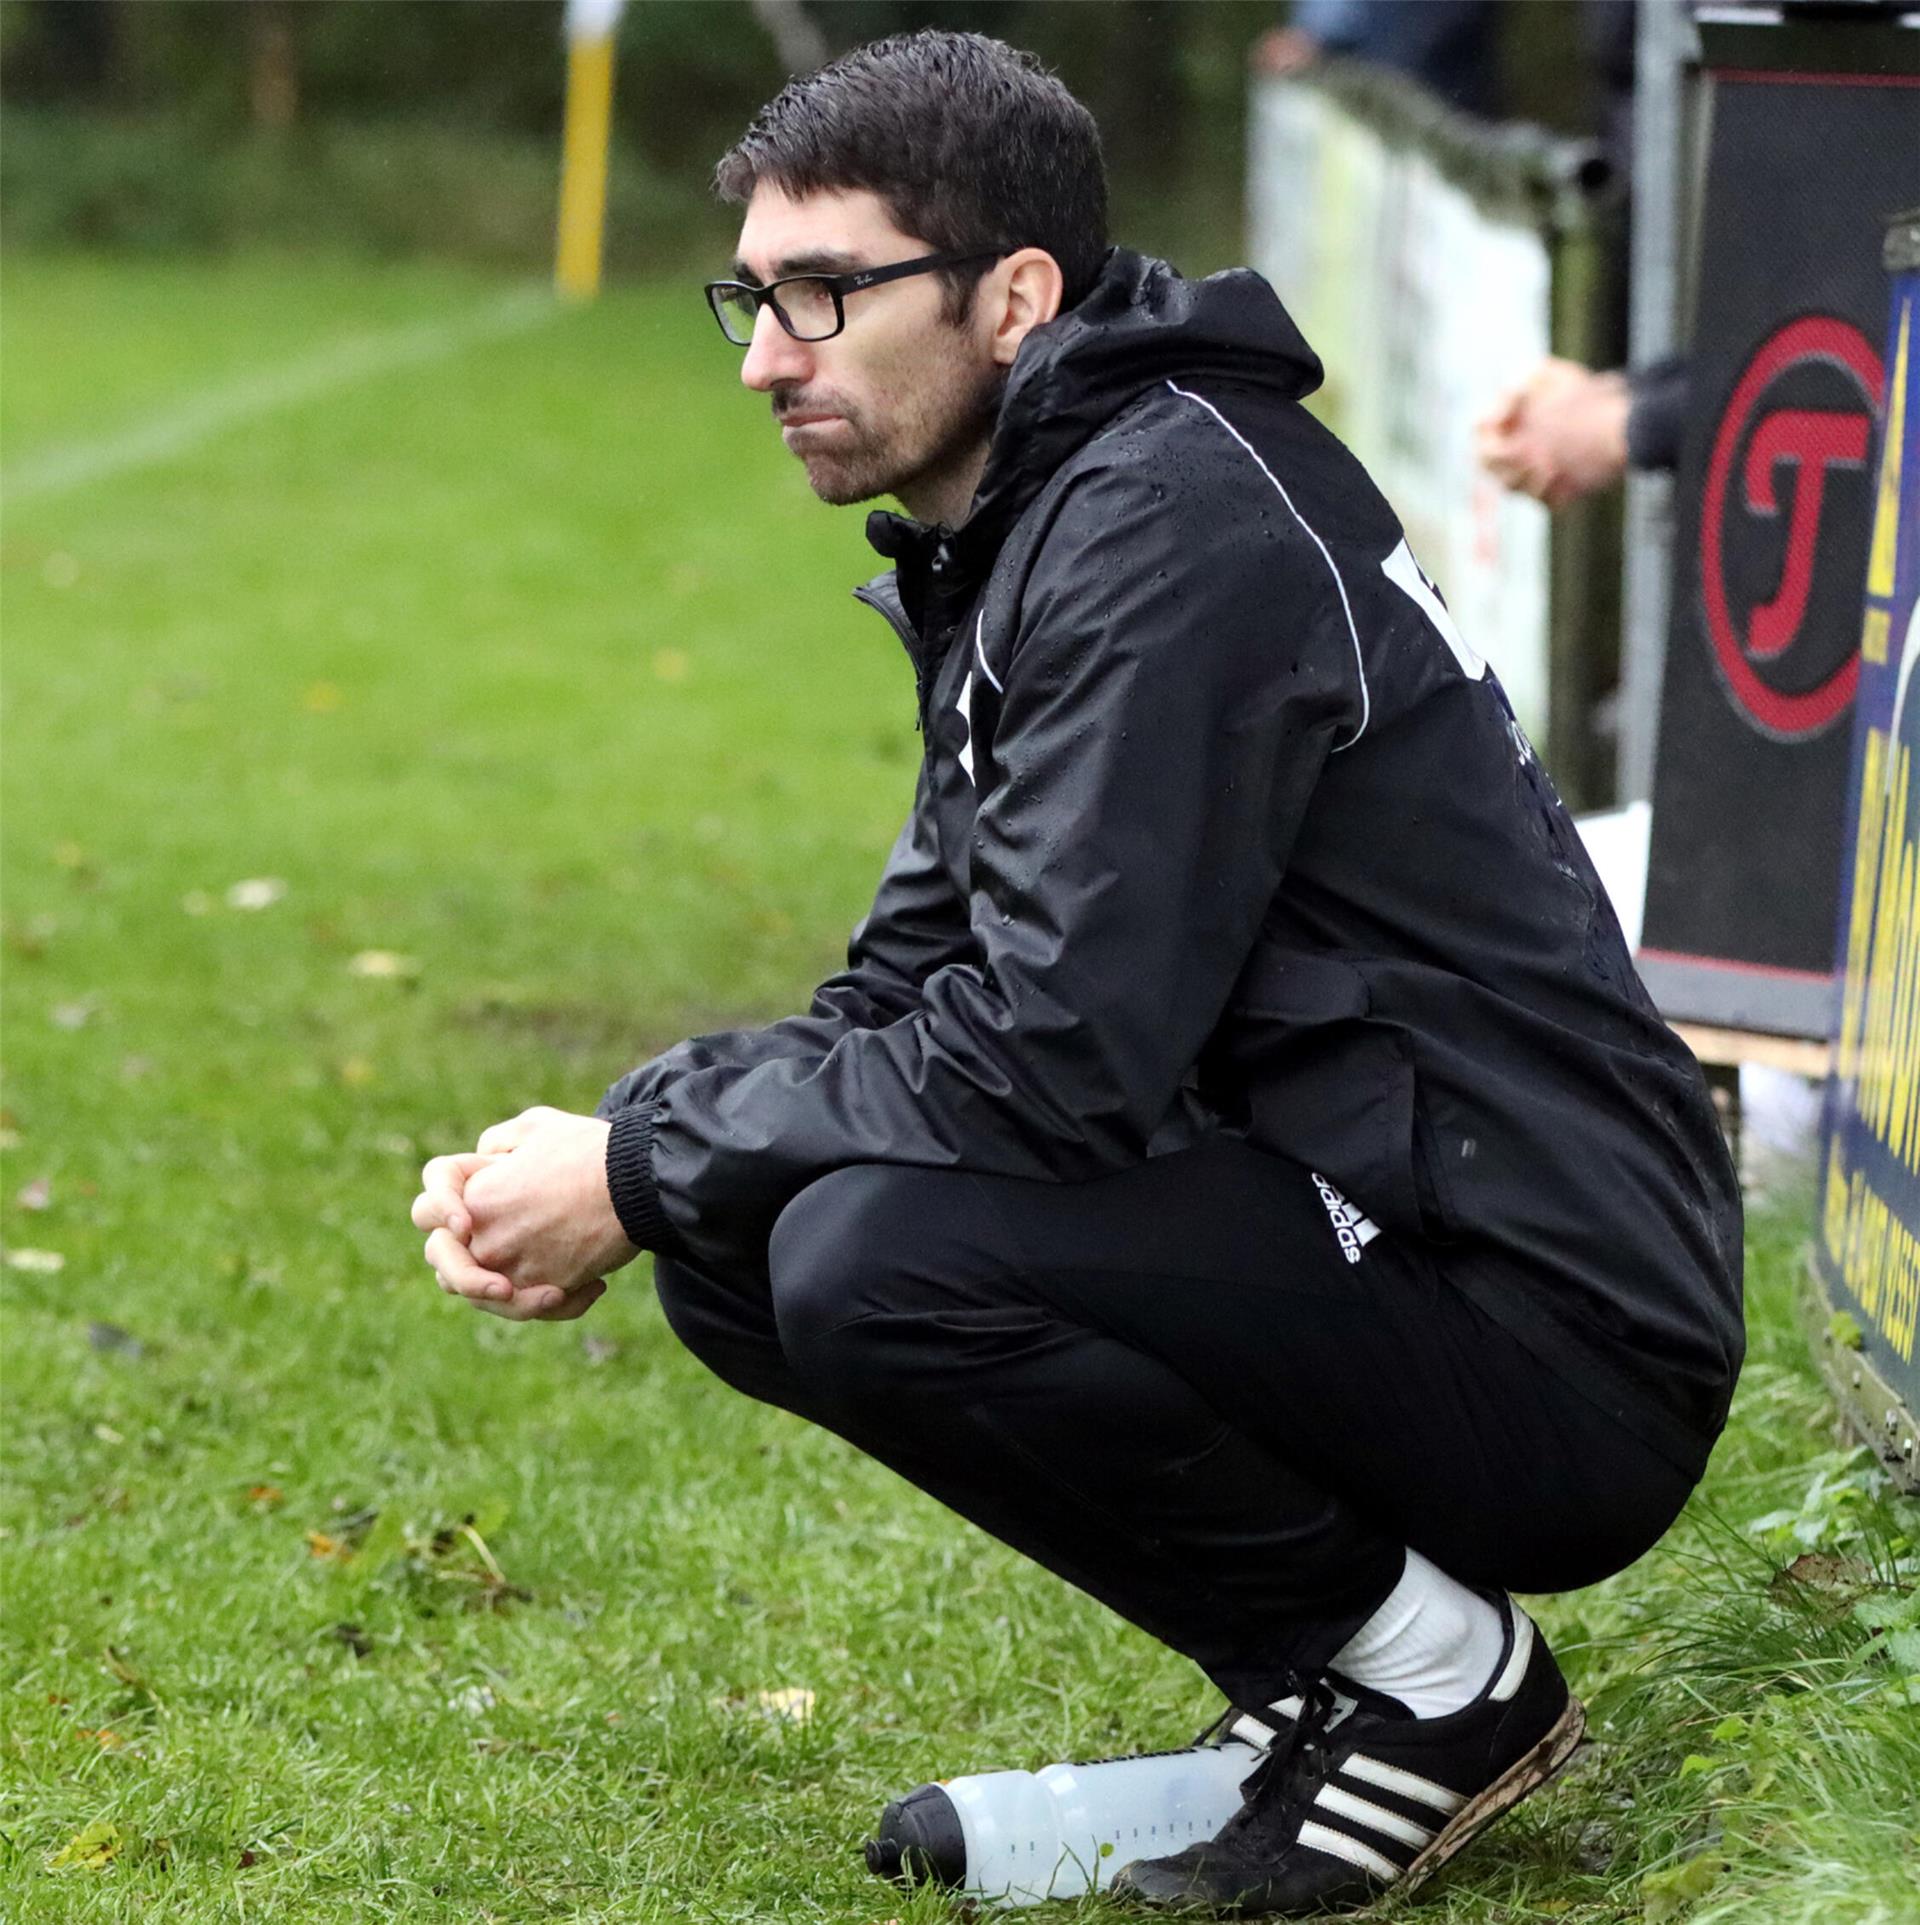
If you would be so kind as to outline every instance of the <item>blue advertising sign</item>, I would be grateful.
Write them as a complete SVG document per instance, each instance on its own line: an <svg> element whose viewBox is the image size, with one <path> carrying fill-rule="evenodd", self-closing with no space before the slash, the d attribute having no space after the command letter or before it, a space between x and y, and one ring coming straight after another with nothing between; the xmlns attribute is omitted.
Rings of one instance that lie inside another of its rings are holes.
<svg viewBox="0 0 1920 1925"><path fill-rule="evenodd" d="M1832 1314L1823 1341L1827 1365L1888 1465L1907 1482L1920 1481L1913 1420L1920 1409L1920 1364L1916 1364L1916 1324L1920 1319L1920 766L1920 422L1920 209L1893 222L1885 256L1893 275L1885 409L1868 564L1838 920L1834 1071L1827 1098L1823 1187L1814 1262Z"/></svg>

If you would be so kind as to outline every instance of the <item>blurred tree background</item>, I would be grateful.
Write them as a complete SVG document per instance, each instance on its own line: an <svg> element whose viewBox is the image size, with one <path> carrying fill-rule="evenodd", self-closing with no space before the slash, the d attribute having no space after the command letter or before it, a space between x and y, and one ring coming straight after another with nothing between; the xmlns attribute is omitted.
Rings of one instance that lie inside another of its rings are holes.
<svg viewBox="0 0 1920 1925"><path fill-rule="evenodd" d="M561 0L0 0L0 218L10 245L162 250L317 244L387 255L439 255L538 271L551 257L565 63ZM1095 112L1109 147L1117 235L1201 272L1238 258L1249 45L1286 12L1275 0L663 0L632 0L621 25L608 231L609 272L629 275L700 268L725 255L734 224L706 195L711 164L786 76L794 29L832 53L889 32L930 25L986 31L1038 53ZM1519 110L1572 131L1587 125L1587 103L1564 92L1578 26L1572 4L1510 7L1507 89Z"/></svg>

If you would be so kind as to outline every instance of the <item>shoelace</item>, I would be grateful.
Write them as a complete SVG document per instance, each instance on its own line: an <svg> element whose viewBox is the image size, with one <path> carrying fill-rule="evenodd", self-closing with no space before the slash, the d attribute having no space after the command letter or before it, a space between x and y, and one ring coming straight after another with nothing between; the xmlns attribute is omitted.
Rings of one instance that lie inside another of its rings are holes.
<svg viewBox="0 0 1920 1925"><path fill-rule="evenodd" d="M1278 1796L1290 1802L1293 1796L1318 1779L1326 1777L1331 1759L1327 1734L1338 1703L1334 1689L1321 1677L1300 1684L1301 1712L1274 1742L1241 1787L1244 1804L1218 1835L1223 1838L1253 1822Z"/></svg>
<svg viewBox="0 0 1920 1925"><path fill-rule="evenodd" d="M1252 1709L1229 1703L1221 1713L1191 1741L1191 1749L1219 1744L1235 1739L1237 1728L1243 1721L1251 1720L1272 1731L1277 1731L1282 1720L1270 1709ZM1241 1742L1254 1743L1250 1738Z"/></svg>
<svg viewBox="0 0 1920 1925"><path fill-rule="evenodd" d="M1283 1729L1293 1722L1303 1703L1301 1695L1292 1692L1269 1703L1240 1704L1231 1702L1190 1742L1194 1748L1233 1741L1241 1742L1264 1753ZM1258 1737L1242 1727L1257 1727Z"/></svg>

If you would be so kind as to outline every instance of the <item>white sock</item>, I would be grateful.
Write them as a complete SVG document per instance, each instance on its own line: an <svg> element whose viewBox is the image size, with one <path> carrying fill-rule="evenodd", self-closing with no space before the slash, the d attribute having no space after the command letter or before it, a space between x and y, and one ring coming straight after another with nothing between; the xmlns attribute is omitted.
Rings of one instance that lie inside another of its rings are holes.
<svg viewBox="0 0 1920 1925"><path fill-rule="evenodd" d="M1415 1718L1439 1717L1464 1708L1488 1686L1501 1659L1505 1638L1504 1613L1484 1597L1455 1580L1413 1549L1407 1549L1402 1576L1385 1601L1332 1660L1332 1669L1404 1703Z"/></svg>

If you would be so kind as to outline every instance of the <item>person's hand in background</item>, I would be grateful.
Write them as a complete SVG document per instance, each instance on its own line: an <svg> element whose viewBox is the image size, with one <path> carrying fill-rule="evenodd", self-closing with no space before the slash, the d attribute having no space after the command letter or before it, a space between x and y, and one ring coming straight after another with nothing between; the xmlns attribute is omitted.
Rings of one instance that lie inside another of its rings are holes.
<svg viewBox="0 0 1920 1925"><path fill-rule="evenodd" d="M1549 356L1523 384L1507 393L1494 410L1476 425L1477 450L1482 465L1504 485L1556 509L1621 479L1628 462L1627 422L1632 400L1625 376L1617 372L1596 372L1569 360Z"/></svg>
<svg viewBox="0 0 1920 1925"><path fill-rule="evenodd" d="M1311 34L1294 27L1284 26L1269 30L1253 43L1249 51L1249 63L1255 72L1281 77L1301 72L1321 57L1322 44Z"/></svg>

